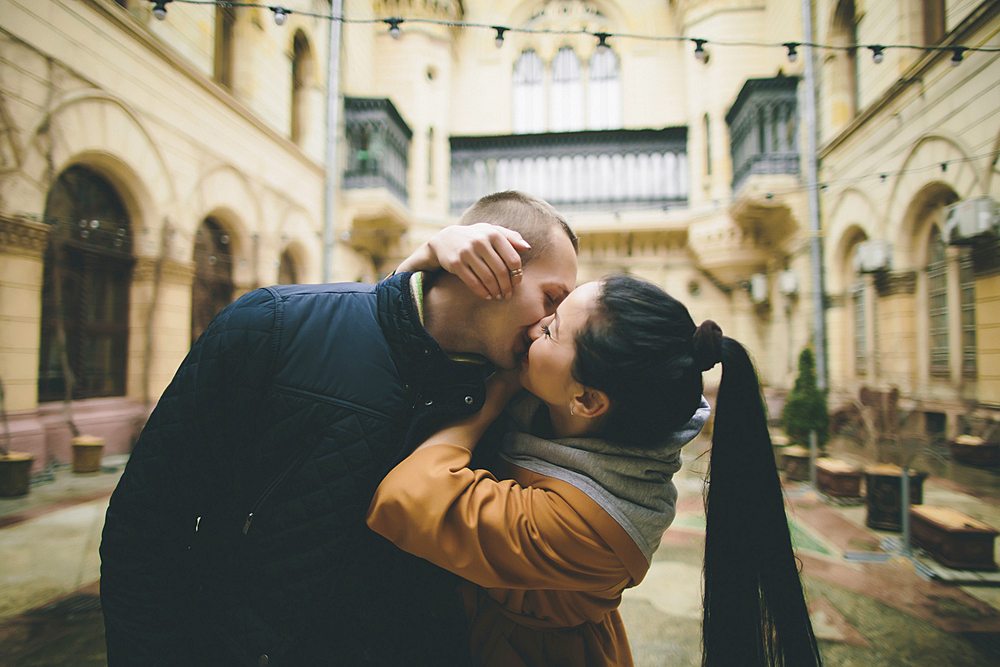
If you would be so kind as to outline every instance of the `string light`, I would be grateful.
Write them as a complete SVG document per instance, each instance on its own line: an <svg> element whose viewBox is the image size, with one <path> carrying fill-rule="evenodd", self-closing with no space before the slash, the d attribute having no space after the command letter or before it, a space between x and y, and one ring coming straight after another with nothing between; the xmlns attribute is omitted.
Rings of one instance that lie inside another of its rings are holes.
<svg viewBox="0 0 1000 667"><path fill-rule="evenodd" d="M152 12L155 18L159 20L165 20L167 15L166 4L173 0L155 0L154 5Z"/></svg>
<svg viewBox="0 0 1000 667"><path fill-rule="evenodd" d="M274 20L275 24L279 26L283 26L287 19L288 15L292 13L292 11L280 6L276 6L271 8L274 13Z"/></svg>
<svg viewBox="0 0 1000 667"><path fill-rule="evenodd" d="M706 58L706 53L704 48L704 44L707 43L707 40L701 39L691 39L695 44L695 48L694 55L697 60L704 62Z"/></svg>
<svg viewBox="0 0 1000 667"><path fill-rule="evenodd" d="M390 18L383 21L390 26L388 32L391 37L396 40L400 39L401 35L399 24L403 22L400 18Z"/></svg>
<svg viewBox="0 0 1000 667"><path fill-rule="evenodd" d="M607 43L607 38L611 35L601 32L603 33L595 33L599 40L598 44L596 48L597 53L603 54L609 51L611 49Z"/></svg>
<svg viewBox="0 0 1000 667"><path fill-rule="evenodd" d="M490 29L498 32L495 41L499 49L503 42L504 33L509 31L527 34L575 35L586 34L599 38L604 35L605 45L608 38L622 38L652 41L690 41L695 43L695 55L700 61L707 58L706 44L721 46L772 48L783 47L788 49L788 59L794 63L797 58L797 47L804 46L830 51L853 51L866 48L872 50L873 60L877 65L884 61L884 52L889 49L906 49L927 52L951 51L953 56L950 62L954 66L960 64L967 52L1000 53L999 47L934 46L902 44L884 45L835 45L815 43L797 43L793 42L775 43L713 40L680 36L648 35L624 33L597 33L584 30L567 30L516 28L460 21L454 21L425 18L378 18L352 19L343 15L323 14L296 10L294 13L307 17L337 21L347 24L370 24L385 23L390 25L389 33L398 40L400 33L399 26L403 21L453 27ZM153 14L160 20L166 19L166 3L173 2L198 5L214 5L232 7L265 8L275 12L281 8L286 16L293 11L284 8L249 2L230 2L219 0L147 0L154 4Z"/></svg>

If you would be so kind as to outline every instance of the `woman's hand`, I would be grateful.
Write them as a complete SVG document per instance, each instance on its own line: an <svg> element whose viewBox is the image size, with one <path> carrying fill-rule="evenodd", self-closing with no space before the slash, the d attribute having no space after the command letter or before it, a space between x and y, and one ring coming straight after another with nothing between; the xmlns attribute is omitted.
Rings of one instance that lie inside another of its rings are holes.
<svg viewBox="0 0 1000 667"><path fill-rule="evenodd" d="M515 286L521 282L521 260L518 252L531 248L518 233L506 228L486 223L478 223L471 225L457 225L444 228L423 244L395 270L400 271L430 271L442 269L457 276L477 295L486 299L510 297Z"/></svg>
<svg viewBox="0 0 1000 667"><path fill-rule="evenodd" d="M449 444L461 446L473 451L488 428L499 415L510 400L521 388L518 369L509 371L497 371L486 381L486 397L483 407L476 413L450 424L428 438L418 449L438 444Z"/></svg>
<svg viewBox="0 0 1000 667"><path fill-rule="evenodd" d="M483 410L489 410L495 417L499 415L508 402L521 390L520 368L509 370L497 370L486 382L486 398Z"/></svg>

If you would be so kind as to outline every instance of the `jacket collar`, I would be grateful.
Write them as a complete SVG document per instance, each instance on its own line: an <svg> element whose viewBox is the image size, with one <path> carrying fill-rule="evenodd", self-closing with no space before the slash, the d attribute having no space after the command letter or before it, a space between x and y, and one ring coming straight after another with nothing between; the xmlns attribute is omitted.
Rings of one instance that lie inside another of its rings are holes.
<svg viewBox="0 0 1000 667"><path fill-rule="evenodd" d="M377 285L379 322L389 345L400 366L399 370L404 382L410 385L425 386L466 381L481 382L493 372L494 365L477 356L473 362L468 356L451 358L424 328L418 303L422 304L423 295L414 292L414 282L419 287L422 283L421 278L413 279L413 272L401 272L386 279Z"/></svg>

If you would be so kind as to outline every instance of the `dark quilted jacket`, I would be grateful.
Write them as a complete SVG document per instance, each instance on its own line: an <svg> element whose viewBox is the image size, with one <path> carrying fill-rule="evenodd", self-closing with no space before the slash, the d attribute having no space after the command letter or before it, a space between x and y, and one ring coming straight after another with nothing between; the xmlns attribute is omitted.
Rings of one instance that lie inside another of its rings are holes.
<svg viewBox="0 0 1000 667"><path fill-rule="evenodd" d="M451 665L465 662L468 646L452 576L396 549L364 526L364 516L379 480L443 420L481 408L488 366L451 361L418 322L406 272L375 285L354 284L274 287L252 291L223 310L192 348L150 416L109 505L102 543L102 596L110 665Z"/></svg>

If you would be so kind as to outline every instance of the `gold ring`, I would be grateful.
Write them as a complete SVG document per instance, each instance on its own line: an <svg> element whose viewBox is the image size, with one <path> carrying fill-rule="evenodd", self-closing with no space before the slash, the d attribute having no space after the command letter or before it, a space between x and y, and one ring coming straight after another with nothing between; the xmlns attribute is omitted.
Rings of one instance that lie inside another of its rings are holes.
<svg viewBox="0 0 1000 667"><path fill-rule="evenodd" d="M512 270L509 272L511 277L518 277L522 276L523 272L522 268L519 268Z"/></svg>

